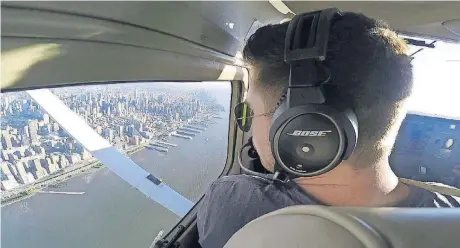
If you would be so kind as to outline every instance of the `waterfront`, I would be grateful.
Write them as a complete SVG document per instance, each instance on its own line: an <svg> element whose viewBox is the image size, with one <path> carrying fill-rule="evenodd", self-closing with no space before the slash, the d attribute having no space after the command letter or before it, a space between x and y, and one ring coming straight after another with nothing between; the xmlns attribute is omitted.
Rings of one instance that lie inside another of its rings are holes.
<svg viewBox="0 0 460 248"><path fill-rule="evenodd" d="M2 207L12 204L25 199L32 196L43 188L49 187L52 188L56 187L70 179L83 173L93 173L104 166L96 159L93 158L87 161L83 161L76 165L62 169L59 173L45 177L31 184L23 185L12 190L6 192L2 192ZM144 149L142 145L138 147L135 147L126 151L127 154L133 154Z"/></svg>
<svg viewBox="0 0 460 248"><path fill-rule="evenodd" d="M107 169L104 168L94 173L81 175L71 179L53 191L78 192L86 192L81 195L37 194L27 199L2 208L2 236L1 245L6 248L27 247L45 247L49 248L66 247L148 247L159 231L163 230L167 231L180 219L164 208L146 198L143 194L131 187ZM216 124L210 124L206 130L198 134L191 140L174 137L170 137L168 142L179 145L166 153L145 149L130 156L133 161L156 176L160 177L164 182L189 199L196 201L203 194L207 187L221 172L225 163L227 150L228 124L228 112L220 114L223 119L215 119Z"/></svg>
<svg viewBox="0 0 460 248"><path fill-rule="evenodd" d="M120 151L128 151L144 145L151 139L161 139L185 124L195 123L199 124L203 120L208 120L214 115L224 110L223 105L217 103L217 98L210 92L198 89L194 90L183 90L163 89L168 83L160 84L133 84L129 87L125 85L74 87L61 88L52 90L68 108L85 120L88 125ZM75 139L71 136L34 101L25 92L3 93L0 102L0 115L2 115L0 140L2 161L0 167L2 198L2 205L26 196L33 192L36 184L55 176L75 167L91 161L93 155ZM191 137L179 135L179 137L191 139ZM223 85L221 89L225 90L229 86Z"/></svg>

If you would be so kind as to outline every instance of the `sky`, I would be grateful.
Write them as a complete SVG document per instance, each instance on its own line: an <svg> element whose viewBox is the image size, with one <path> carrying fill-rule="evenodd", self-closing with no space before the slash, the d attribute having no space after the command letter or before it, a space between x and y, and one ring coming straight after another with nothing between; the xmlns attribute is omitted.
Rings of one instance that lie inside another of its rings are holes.
<svg viewBox="0 0 460 248"><path fill-rule="evenodd" d="M418 112L445 117L455 117L460 118L460 44L437 42L435 49L426 48L417 54L412 62L413 66L414 80L414 86L412 95L409 101L409 111Z"/></svg>

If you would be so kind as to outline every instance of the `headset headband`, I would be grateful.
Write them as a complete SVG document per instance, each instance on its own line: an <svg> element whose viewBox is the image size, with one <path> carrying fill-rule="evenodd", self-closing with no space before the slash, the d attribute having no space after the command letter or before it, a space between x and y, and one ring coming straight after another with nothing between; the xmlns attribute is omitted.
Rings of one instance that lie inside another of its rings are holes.
<svg viewBox="0 0 460 248"><path fill-rule="evenodd" d="M318 73L319 62L324 61L326 58L328 41L329 39L330 28L335 16L341 14L337 8L328 9L297 15L290 23L287 30L285 41L284 59L286 63L290 64L289 88L304 88L300 91L288 91L287 100L288 107L293 107L306 104L306 103L323 104L325 99L320 89L316 87L326 80L320 81Z"/></svg>

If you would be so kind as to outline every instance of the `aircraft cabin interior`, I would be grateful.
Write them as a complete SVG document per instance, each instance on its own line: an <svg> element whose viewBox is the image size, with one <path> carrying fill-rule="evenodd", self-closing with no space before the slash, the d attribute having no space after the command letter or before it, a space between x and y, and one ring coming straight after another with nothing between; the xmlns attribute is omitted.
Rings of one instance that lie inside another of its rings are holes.
<svg viewBox="0 0 460 248"><path fill-rule="evenodd" d="M247 96L251 71L243 59L243 49L248 39L259 27L291 21L298 14L331 8L360 13L387 22L400 38L406 41L411 55L414 87L408 103L408 112L399 130L389 161L392 170L403 182L433 191L460 197L460 30L460 2L410 2L203 1L162 2L158 1L55 1L1 1L1 90L0 101L1 135L1 248L110 247L200 247L197 224L197 214L204 195L215 180L221 177L247 173L240 165L252 159L238 154L251 136L251 130L242 132L237 121L249 114L238 106ZM300 206L279 210L256 219L237 232L224 247L459 247L460 210L435 208L357 208L317 206ZM260 165L254 164L251 169L264 175L272 175ZM296 136L314 136L319 132L299 131Z"/></svg>

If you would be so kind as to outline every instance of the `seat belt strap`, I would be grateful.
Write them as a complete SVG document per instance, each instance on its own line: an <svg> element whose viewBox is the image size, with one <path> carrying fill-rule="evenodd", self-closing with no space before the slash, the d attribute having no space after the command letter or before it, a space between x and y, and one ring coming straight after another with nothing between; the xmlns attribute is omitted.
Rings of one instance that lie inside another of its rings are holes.
<svg viewBox="0 0 460 248"><path fill-rule="evenodd" d="M414 180L410 179L403 178L399 178L401 182L421 188L426 189L426 190L452 196L460 197L460 189L448 186L434 185Z"/></svg>

